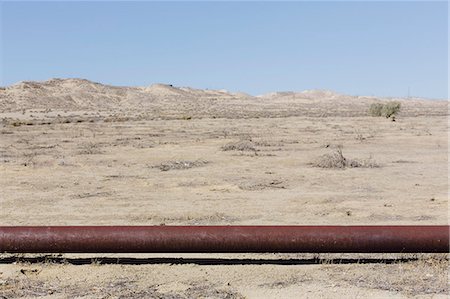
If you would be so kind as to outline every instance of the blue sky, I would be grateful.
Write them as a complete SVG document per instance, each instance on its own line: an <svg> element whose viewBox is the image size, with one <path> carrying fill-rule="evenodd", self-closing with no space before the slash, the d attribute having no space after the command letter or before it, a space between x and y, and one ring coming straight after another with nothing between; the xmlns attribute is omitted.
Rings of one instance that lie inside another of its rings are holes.
<svg viewBox="0 0 450 299"><path fill-rule="evenodd" d="M261 94L272 91L315 89L327 89L358 95L407 96L409 88L411 95L433 98L447 98L448 72L448 2L178 2L3 2L1 8L1 42L2 75L0 85L9 85L22 80L44 80L55 77L80 77L108 84L142 86L157 82L200 88L223 89Z"/></svg>

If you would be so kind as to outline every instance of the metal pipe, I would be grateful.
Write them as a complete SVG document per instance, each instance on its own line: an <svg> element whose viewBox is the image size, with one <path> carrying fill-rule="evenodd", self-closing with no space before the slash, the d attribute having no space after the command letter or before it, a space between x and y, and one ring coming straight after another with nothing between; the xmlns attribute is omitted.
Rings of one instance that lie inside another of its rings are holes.
<svg viewBox="0 0 450 299"><path fill-rule="evenodd" d="M275 252L300 252L323 253L327 252L377 253L382 252L396 253L400 252L409 253L445 253L449 252L449 226L2 226L0 230L0 252L19 253L189 253L194 252L198 253Z"/></svg>

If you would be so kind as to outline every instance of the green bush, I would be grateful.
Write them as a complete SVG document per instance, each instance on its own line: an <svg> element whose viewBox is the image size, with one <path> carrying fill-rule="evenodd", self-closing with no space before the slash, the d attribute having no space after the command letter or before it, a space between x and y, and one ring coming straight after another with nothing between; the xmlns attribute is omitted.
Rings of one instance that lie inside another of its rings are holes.
<svg viewBox="0 0 450 299"><path fill-rule="evenodd" d="M400 111L401 105L399 102L389 102L384 105L382 111L382 115L387 118L394 116Z"/></svg>
<svg viewBox="0 0 450 299"><path fill-rule="evenodd" d="M382 112L384 105L380 103L374 103L370 105L369 112L368 112L370 116L378 117L382 116Z"/></svg>
<svg viewBox="0 0 450 299"><path fill-rule="evenodd" d="M370 116L379 117L383 116L387 118L394 117L399 112L401 107L401 103L400 102L392 101L394 102L389 102L384 104L380 103L374 103L370 105L368 113Z"/></svg>

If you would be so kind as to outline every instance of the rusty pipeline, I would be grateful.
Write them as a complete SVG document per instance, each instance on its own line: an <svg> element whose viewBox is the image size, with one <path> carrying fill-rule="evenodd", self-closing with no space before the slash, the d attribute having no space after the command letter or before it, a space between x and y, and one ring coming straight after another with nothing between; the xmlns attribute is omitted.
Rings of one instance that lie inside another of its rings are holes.
<svg viewBox="0 0 450 299"><path fill-rule="evenodd" d="M400 253L449 253L449 226L2 226L0 230L0 252L17 253L194 253L249 253L253 252L330 253Z"/></svg>

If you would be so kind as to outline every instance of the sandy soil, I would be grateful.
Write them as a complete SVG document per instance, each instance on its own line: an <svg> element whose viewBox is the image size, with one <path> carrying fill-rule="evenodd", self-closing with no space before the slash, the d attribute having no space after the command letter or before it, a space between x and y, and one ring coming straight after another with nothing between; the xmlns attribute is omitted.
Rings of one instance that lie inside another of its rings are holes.
<svg viewBox="0 0 450 299"><path fill-rule="evenodd" d="M56 96L37 109L26 106L26 95L19 93L0 94L1 119L0 130L0 225L102 225L289 224L448 224L448 139L447 104L442 102L410 101L395 121L365 116L372 99L362 101L357 105L340 104L355 100L327 94L302 95L287 93L267 95L256 102L254 97L236 94L219 104L212 98L200 105L186 100L177 108L174 102L169 110L162 103L170 102L166 86L151 87L155 102L142 110L83 110L79 103L66 109L52 109ZM248 255L133 255L119 263L91 255L40 257L36 260L24 258L15 263L17 256L0 255L0 298L36 297L55 298L313 298L334 297L357 298L448 298L448 257L444 255L372 255L370 259L363 255ZM322 162L333 157L340 147L346 160L356 161L355 167L337 168L321 168Z"/></svg>

